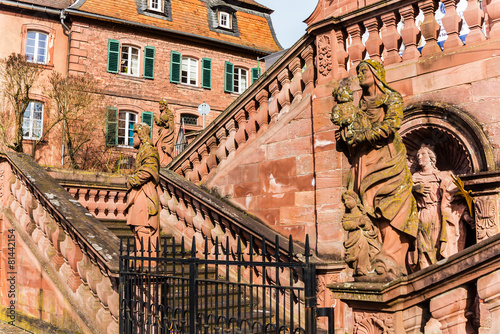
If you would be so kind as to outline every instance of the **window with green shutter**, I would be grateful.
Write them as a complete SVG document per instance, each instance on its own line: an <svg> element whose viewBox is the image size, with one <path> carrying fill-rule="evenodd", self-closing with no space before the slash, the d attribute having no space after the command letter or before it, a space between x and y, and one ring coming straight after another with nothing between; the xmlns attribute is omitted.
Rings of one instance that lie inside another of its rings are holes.
<svg viewBox="0 0 500 334"><path fill-rule="evenodd" d="M118 73L119 68L120 46L120 42L109 38L108 43L108 50L107 67L107 71L111 73Z"/></svg>
<svg viewBox="0 0 500 334"><path fill-rule="evenodd" d="M229 93L233 92L233 64L229 62L226 61L225 64L225 86L224 91Z"/></svg>
<svg viewBox="0 0 500 334"><path fill-rule="evenodd" d="M107 107L107 112L106 133L106 146L110 147L112 146L116 146L117 144L117 131L118 109L113 107Z"/></svg>
<svg viewBox="0 0 500 334"><path fill-rule="evenodd" d="M252 83L256 81L260 76L261 73L261 69L259 68L252 68Z"/></svg>
<svg viewBox="0 0 500 334"><path fill-rule="evenodd" d="M181 75L181 62L182 56L181 58L181 53L175 51L171 51L170 76L170 82L175 83L180 83Z"/></svg>
<svg viewBox="0 0 500 334"><path fill-rule="evenodd" d="M211 89L211 59L209 58L203 58L202 61L202 87L204 88Z"/></svg>
<svg viewBox="0 0 500 334"><path fill-rule="evenodd" d="M154 73L155 53L155 48L151 46L145 46L144 53L144 69L143 76L146 78L150 79L154 79Z"/></svg>
<svg viewBox="0 0 500 334"><path fill-rule="evenodd" d="M153 126L153 114L152 112L148 112L144 111L146 112L142 112L141 118L141 122L148 124L150 128L150 137L152 140Z"/></svg>

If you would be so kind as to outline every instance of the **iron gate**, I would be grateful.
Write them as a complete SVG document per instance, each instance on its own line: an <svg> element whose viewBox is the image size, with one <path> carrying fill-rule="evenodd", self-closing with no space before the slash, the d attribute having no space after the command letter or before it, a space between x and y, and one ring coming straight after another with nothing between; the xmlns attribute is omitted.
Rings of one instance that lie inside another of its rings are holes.
<svg viewBox="0 0 500 334"><path fill-rule="evenodd" d="M181 333L221 334L238 333L286 333L309 334L316 333L316 265L310 262L310 249L307 237L304 254L295 254L291 236L287 253L280 252L278 237L273 245L274 251L269 251L266 239L255 240L251 237L245 245L240 239L227 239L219 245L218 238L213 244L205 239L198 249L205 249L199 257L195 248L197 240L193 237L190 252L183 238L178 245L173 238L162 237L156 251L151 251L150 246L136 245L132 237L121 239L120 254L120 333L132 334Z"/></svg>

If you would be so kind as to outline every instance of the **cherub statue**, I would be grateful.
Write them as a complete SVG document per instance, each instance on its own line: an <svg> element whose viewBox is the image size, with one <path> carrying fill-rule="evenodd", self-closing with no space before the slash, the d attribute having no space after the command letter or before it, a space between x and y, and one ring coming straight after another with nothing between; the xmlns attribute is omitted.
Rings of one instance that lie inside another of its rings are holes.
<svg viewBox="0 0 500 334"><path fill-rule="evenodd" d="M162 98L159 102L160 117L158 119L155 115L154 120L157 126L159 127L158 132L158 139L155 144L155 146L158 150L160 157L160 166L163 167L167 165L173 158L172 154L174 146L174 116L169 108L166 100Z"/></svg>
<svg viewBox="0 0 500 334"><path fill-rule="evenodd" d="M354 271L354 276L366 276L373 271L371 263L375 256L380 253L382 247L379 238L379 229L375 226L367 215L365 210L358 196L355 192L349 190L343 193L342 198L346 211L342 219L342 223L343 229L347 231L348 235L344 243L345 251L345 261Z"/></svg>

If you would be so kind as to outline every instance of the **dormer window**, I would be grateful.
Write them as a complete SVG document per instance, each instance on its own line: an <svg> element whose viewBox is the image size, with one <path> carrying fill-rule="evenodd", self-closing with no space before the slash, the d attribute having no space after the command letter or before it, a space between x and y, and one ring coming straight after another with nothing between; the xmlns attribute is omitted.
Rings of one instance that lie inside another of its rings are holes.
<svg viewBox="0 0 500 334"><path fill-rule="evenodd" d="M218 14L218 19L219 27L222 28L228 29L232 29L232 19L231 21L232 16L229 12L223 11L219 11Z"/></svg>
<svg viewBox="0 0 500 334"><path fill-rule="evenodd" d="M155 11L162 12L162 8L161 4L162 0L148 0L148 9L151 10Z"/></svg>

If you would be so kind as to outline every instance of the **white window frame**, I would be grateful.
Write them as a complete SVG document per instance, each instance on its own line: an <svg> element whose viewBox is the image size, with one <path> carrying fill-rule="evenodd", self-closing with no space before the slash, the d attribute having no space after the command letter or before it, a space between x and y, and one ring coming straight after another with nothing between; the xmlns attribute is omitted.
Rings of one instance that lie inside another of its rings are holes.
<svg viewBox="0 0 500 334"><path fill-rule="evenodd" d="M135 112L126 110L122 110L118 112L118 126L117 141L117 145L121 147L133 147L133 127L138 121L138 114ZM121 135L121 130L123 131Z"/></svg>
<svg viewBox="0 0 500 334"><path fill-rule="evenodd" d="M163 0L148 0L148 9L151 10L159 12L162 12L162 4Z"/></svg>
<svg viewBox="0 0 500 334"><path fill-rule="evenodd" d="M30 101L24 113L23 118L23 124L22 128L23 130L23 139L36 140L40 139L43 133L43 127L44 105L42 102L36 101ZM35 117L37 114L41 116L39 118ZM38 111L36 107L39 107ZM38 133L35 131L38 130Z"/></svg>
<svg viewBox="0 0 500 334"><path fill-rule="evenodd" d="M181 83L186 85L195 86L199 86L199 63L198 59L191 57L182 57L181 64Z"/></svg>
<svg viewBox="0 0 500 334"><path fill-rule="evenodd" d="M131 45L122 45L120 49L120 73L122 74L139 77L140 75L140 62L141 48ZM137 55L134 55L133 52L135 50L137 51ZM126 63L129 66L125 66ZM126 51L126 54L123 53ZM136 59L133 57L136 56ZM123 56L126 55L126 57ZM135 60L135 65L134 63Z"/></svg>
<svg viewBox="0 0 500 334"><path fill-rule="evenodd" d="M219 11L218 14L218 21L219 27L227 29L232 29L232 22L231 20L232 16L229 12L223 11Z"/></svg>
<svg viewBox="0 0 500 334"><path fill-rule="evenodd" d="M27 61L40 64L47 64L48 60L48 48L49 34L40 31L28 30L26 36L26 44L25 57ZM42 35L46 37L44 42L41 38ZM30 48L33 48L33 51L30 51ZM46 43L43 46L42 43Z"/></svg>
<svg viewBox="0 0 500 334"><path fill-rule="evenodd" d="M233 74L233 92L237 94L242 94L249 86L249 72L247 69L239 67L234 67ZM240 84L244 81L245 85Z"/></svg>

